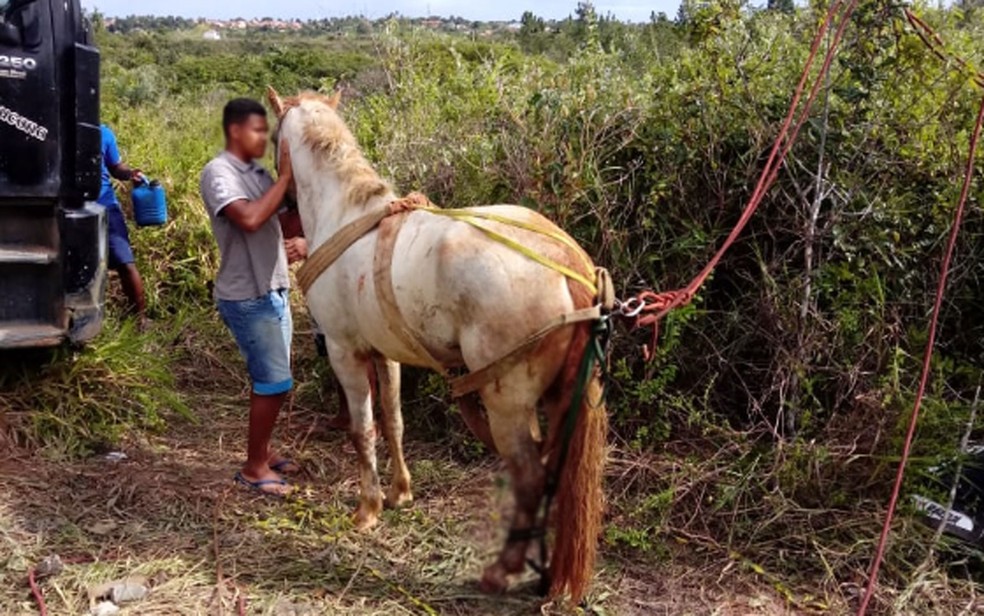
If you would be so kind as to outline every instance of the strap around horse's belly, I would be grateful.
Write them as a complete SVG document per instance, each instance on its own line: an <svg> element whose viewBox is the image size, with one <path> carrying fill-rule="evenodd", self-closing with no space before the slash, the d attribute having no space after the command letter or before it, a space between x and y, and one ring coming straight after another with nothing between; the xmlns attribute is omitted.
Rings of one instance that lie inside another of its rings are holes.
<svg viewBox="0 0 984 616"><path fill-rule="evenodd" d="M397 237L406 217L406 212L388 217L379 222L373 272L376 295L387 329L431 368L447 378L447 372L444 367L424 346L410 329L398 307L392 280L392 260ZM521 342L508 353L479 369L450 381L452 397L456 399L477 391L489 383L503 376L531 353L538 343L555 330L581 322L594 321L601 317L601 304L588 308L560 315Z"/></svg>
<svg viewBox="0 0 984 616"><path fill-rule="evenodd" d="M601 304L595 306L560 315L551 321L545 326L527 338L507 354L495 360L484 367L450 381L452 397L456 399L478 390L503 376L527 356L541 340L554 331L565 326L588 321L595 321L601 318Z"/></svg>
<svg viewBox="0 0 984 616"><path fill-rule="evenodd" d="M428 206L430 200L418 193L413 193L403 198L395 200L382 207L368 213L345 225L323 244L316 249L299 269L296 276L298 285L306 296L310 288L323 272L335 262L353 244L378 226L385 219L396 214L411 211Z"/></svg>
<svg viewBox="0 0 984 616"><path fill-rule="evenodd" d="M376 296L387 329L429 367L446 377L447 373L444 367L424 346L409 328L398 307L392 277L392 262L396 239L406 217L406 212L387 217L379 222L373 268L373 276Z"/></svg>

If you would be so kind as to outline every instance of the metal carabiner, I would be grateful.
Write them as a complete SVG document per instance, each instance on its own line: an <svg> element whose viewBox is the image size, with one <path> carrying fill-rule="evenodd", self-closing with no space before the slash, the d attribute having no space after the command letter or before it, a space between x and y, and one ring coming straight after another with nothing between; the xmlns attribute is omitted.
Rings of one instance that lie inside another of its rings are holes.
<svg viewBox="0 0 984 616"><path fill-rule="evenodd" d="M621 303L619 307L619 311L622 316L628 318L636 318L646 307L646 302L636 297L633 297L626 301Z"/></svg>

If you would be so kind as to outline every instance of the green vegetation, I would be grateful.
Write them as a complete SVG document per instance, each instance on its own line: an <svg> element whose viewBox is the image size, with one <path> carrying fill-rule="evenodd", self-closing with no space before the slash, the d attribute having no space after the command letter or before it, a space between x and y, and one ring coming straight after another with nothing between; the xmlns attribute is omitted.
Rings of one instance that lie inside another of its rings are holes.
<svg viewBox="0 0 984 616"><path fill-rule="evenodd" d="M662 291L682 286L699 270L735 223L779 127L825 2L795 10L791 2L770 1L768 10L750 11L734 0L685 1L675 22L656 14L648 24L622 25L581 3L569 21L549 22L527 12L516 29L426 27L417 20L311 22L295 33L233 32L219 41L201 40L206 23L182 23L102 28L104 119L115 127L127 159L164 181L174 221L164 228L134 234L157 322L179 321L193 330L217 327L207 290L217 259L197 192L199 170L220 146L219 111L233 94L260 97L267 82L284 92L343 89L346 116L371 160L405 192L420 190L447 206L515 201L544 212L571 232L615 276L621 297L648 285ZM620 332L614 343L609 397L620 470L612 508L609 549L636 558L666 558L671 537L709 551L733 550L762 570L816 589L862 578L891 476L915 387L925 328L979 93L965 74L944 65L908 30L895 3L871 0L862 3L814 112L760 212L693 304L666 319L654 363L645 364L637 352L646 335ZM911 477L923 483L927 467L955 456L983 365L984 221L974 207L961 236ZM12 407L11 423L32 442L85 450L85 441L112 438L124 427L158 423L160 410L129 405L125 415L112 395L100 402L101 415L81 432L67 434L76 405L61 406L57 393L128 330L112 326L99 344L79 356L83 368L48 368L43 374L51 387ZM410 370L404 388L413 436L464 442L433 380ZM984 17L978 9L923 10L955 53L981 60ZM892 550L886 581L897 594L925 555L925 540L906 522L906 540ZM154 376L171 354L135 363L144 387L167 389L168 382ZM116 375L122 367L109 361L100 368ZM25 420L24 407L43 411ZM315 387L301 390L312 401Z"/></svg>

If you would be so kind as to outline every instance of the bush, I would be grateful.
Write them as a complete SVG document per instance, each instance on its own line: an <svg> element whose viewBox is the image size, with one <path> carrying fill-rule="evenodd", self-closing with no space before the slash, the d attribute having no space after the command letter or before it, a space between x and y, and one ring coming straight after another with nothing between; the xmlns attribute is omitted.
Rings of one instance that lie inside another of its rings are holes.
<svg viewBox="0 0 984 616"><path fill-rule="evenodd" d="M269 33L207 44L179 32L100 34L104 55L104 116L116 129L127 160L165 181L174 219L167 227L133 234L155 312L200 316L211 310L207 281L214 276L217 255L198 196L198 173L220 146L219 112L228 96L246 94L259 98L267 82L288 93L296 89L341 87L346 94L343 111L370 159L405 192L421 190L448 207L512 201L541 210L571 232L613 274L623 298L644 286L664 290L680 287L696 274L735 224L786 112L824 3L789 12L748 10L725 0L686 5L676 23L655 15L651 23L631 26L592 16L547 25L530 13L520 34L476 40L475 26L462 36L425 32L407 21L352 22L340 31L294 39ZM636 456L667 448L683 462L666 478L650 474L626 489L607 539L631 550L652 550L651 533L697 522L681 520L681 509L709 511L705 533L744 547L768 534L804 552L812 549L793 523L813 519L809 507L824 503L859 508L883 497L915 386L942 241L948 229L978 95L965 76L940 63L901 23L896 5L884 0L867 0L860 5L826 86L773 188L748 228L690 307L667 317L654 363L644 364L637 351L645 336L620 331L614 342L610 404L615 441ZM915 482L934 461L952 457L984 358L982 220L975 209L966 221L951 282L912 476ZM117 349L111 332L75 367L50 367L51 388L38 394L15 388L19 408L42 409L36 435L85 433L86 425L53 419L68 390L97 366L102 379L122 372L126 386L102 394L111 419L155 425L160 414L126 394L159 381L130 380L127 364L99 358ZM950 9L925 12L955 53L977 57L984 21L980 13ZM443 401L433 380L416 374L404 380L405 399L433 407L413 429L449 436ZM848 549L839 565L855 567L859 550ZM166 356L145 360L152 375ZM782 520L768 509L796 512Z"/></svg>

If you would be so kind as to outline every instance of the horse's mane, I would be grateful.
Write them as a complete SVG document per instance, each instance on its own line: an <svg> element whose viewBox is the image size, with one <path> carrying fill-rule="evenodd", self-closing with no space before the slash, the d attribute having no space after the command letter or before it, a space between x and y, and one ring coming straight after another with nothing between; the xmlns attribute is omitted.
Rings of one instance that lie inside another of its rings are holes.
<svg viewBox="0 0 984 616"><path fill-rule="evenodd" d="M306 103L315 103L304 106L306 113L303 121L302 132L304 141L314 152L322 154L322 162L336 173L341 181L347 188L347 202L355 206L365 206L371 198L385 195L393 190L391 186L380 177L363 155L355 138L335 109L339 99L309 92L283 100L285 111Z"/></svg>

